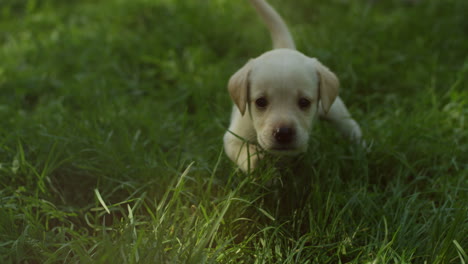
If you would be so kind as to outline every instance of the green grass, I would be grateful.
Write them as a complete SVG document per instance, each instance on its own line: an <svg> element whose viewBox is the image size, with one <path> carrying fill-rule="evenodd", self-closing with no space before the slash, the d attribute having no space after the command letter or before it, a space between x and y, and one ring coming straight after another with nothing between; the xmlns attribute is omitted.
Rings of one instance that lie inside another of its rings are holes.
<svg viewBox="0 0 468 264"><path fill-rule="evenodd" d="M6 0L0 7L0 263L467 263L468 250L468 134L465 121L468 113L468 0L427 0L411 4L407 1L271 1L286 19L301 51L318 58L336 72L342 83L341 94L372 146L369 152L350 145L325 123L315 126L308 153L288 162L265 160L259 170L250 175L240 173L222 152L222 136L229 122L231 103L226 89L227 79L247 60L260 54L271 46L268 32L246 1L124 0L82 1L36 0Z"/></svg>

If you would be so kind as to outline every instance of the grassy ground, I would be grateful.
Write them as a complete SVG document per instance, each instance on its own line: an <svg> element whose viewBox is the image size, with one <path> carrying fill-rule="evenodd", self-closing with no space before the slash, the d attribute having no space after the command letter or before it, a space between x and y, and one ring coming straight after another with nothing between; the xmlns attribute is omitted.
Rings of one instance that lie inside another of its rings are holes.
<svg viewBox="0 0 468 264"><path fill-rule="evenodd" d="M265 161L262 168L251 175L240 174L223 153L221 138L228 124L231 106L226 87L229 76L251 57L257 56L271 46L268 33L246 1L124 0L80 1L36 0L5 0L0 8L0 263L466 263L468 251L468 135L465 121L468 113L468 0L385 1L272 1L290 25L300 50L318 58L336 72L342 83L341 95L362 127L367 141L373 143L370 153L351 146L326 124L316 125L308 153L286 164Z"/></svg>

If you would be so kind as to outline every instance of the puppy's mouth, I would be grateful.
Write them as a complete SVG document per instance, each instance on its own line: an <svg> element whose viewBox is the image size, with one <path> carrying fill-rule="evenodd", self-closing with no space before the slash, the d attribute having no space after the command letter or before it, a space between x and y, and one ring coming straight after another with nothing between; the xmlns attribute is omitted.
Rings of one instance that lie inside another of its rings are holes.
<svg viewBox="0 0 468 264"><path fill-rule="evenodd" d="M292 142L288 144L281 144L275 143L265 144L260 138L259 140L259 145L266 151L270 153L281 155L296 155L302 152L301 148L299 148L295 142Z"/></svg>
<svg viewBox="0 0 468 264"><path fill-rule="evenodd" d="M277 144L272 145L274 146L270 146L267 148L263 148L268 152L273 154L282 155L296 155L302 152L301 148L297 147L296 144L289 144L285 145Z"/></svg>
<svg viewBox="0 0 468 264"><path fill-rule="evenodd" d="M294 151L297 149L293 146L283 146L279 145L281 146L273 146L271 149L271 151L281 151L279 152L286 151Z"/></svg>
<svg viewBox="0 0 468 264"><path fill-rule="evenodd" d="M293 146L276 146L267 150L267 151L275 154L286 155L295 155L300 153L301 151L297 148Z"/></svg>

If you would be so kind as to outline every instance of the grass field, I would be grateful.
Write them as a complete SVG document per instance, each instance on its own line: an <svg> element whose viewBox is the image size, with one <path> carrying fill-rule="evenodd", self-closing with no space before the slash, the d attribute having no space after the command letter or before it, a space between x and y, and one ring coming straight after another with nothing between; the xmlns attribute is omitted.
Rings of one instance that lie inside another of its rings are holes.
<svg viewBox="0 0 468 264"><path fill-rule="evenodd" d="M466 121L468 114L468 0L381 1L309 0L287 1L271 0L290 26L300 51L318 58L338 75L342 83L341 95L362 127L367 142L373 144L369 152L348 143L325 122L314 127L308 153L288 162L266 159L260 169L249 175L239 172L223 152L222 137L228 125L232 105L226 87L228 78L250 58L257 56L271 47L268 32L246 1L132 0L71 1L49 0L2 0L0 9L0 263L468 263L468 135Z"/></svg>

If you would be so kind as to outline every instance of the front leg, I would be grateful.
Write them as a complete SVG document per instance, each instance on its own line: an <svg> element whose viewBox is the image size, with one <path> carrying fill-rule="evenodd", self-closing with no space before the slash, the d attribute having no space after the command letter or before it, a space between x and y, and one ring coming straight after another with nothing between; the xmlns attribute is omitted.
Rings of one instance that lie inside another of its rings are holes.
<svg viewBox="0 0 468 264"><path fill-rule="evenodd" d="M260 147L256 143L256 133L251 120L250 116L246 114L242 116L238 109L234 106L231 118L231 122L228 130L224 136L224 145L225 151L228 157L240 167L243 172L250 172L258 166L258 162L262 155Z"/></svg>
<svg viewBox="0 0 468 264"><path fill-rule="evenodd" d="M357 143L364 143L361 141L362 133L360 127L356 121L352 118L350 114L342 100L338 97L337 97L328 112L329 113L324 113L321 106L319 106L319 117L326 120L331 122L338 130L342 135L351 140Z"/></svg>
<svg viewBox="0 0 468 264"><path fill-rule="evenodd" d="M260 150L258 146L241 139L232 134L231 131L227 131L224 136L224 145L225 151L227 155L232 161L236 163L241 170L245 172L251 172L257 167L259 159L261 158Z"/></svg>

